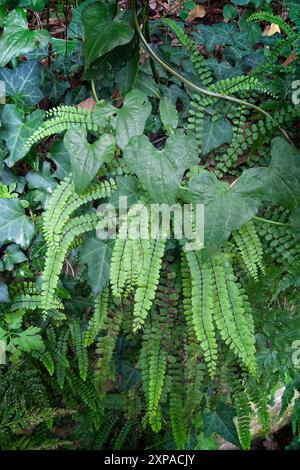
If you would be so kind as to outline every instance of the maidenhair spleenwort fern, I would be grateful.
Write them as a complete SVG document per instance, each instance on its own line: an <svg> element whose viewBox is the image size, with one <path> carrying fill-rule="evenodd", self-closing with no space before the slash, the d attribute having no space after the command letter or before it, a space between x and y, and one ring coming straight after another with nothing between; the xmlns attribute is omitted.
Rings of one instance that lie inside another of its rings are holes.
<svg viewBox="0 0 300 470"><path fill-rule="evenodd" d="M79 107L64 105L53 109L46 112L46 116L47 120L45 120L42 126L35 131L25 143L24 150L27 152L33 145L38 143L42 140L56 134L60 134L75 126L80 126L89 131L99 132L99 126L95 121L93 113L89 110Z"/></svg>
<svg viewBox="0 0 300 470"><path fill-rule="evenodd" d="M238 159L244 155L246 151L256 143L261 145L272 137L283 124L288 124L299 116L299 110L292 106L282 106L271 115L267 114L257 120L256 116L251 119L251 113L248 107L241 104L235 105L235 109L232 113L233 134L231 142L227 149L222 148L215 158L215 172L220 177L236 166ZM268 94L277 99L273 91L272 83L263 82L255 72L251 75L244 75L222 80L212 83L212 77L203 57L192 40L176 22L170 19L162 20L176 35L182 44L190 54L191 60L208 92L213 92L223 95L231 95L237 93L246 97L248 103L254 103L253 98L258 93ZM219 102L219 98L196 93L190 103L189 129L193 131L198 142L200 156L204 158L203 147L204 118L210 118L212 110ZM253 21L258 20L272 21L276 23L277 18L271 15L258 13L249 18ZM292 28L279 18L277 22L286 33L290 41L295 36ZM223 116L229 118L229 113ZM245 118L249 119L249 125Z"/></svg>
<svg viewBox="0 0 300 470"><path fill-rule="evenodd" d="M248 329L248 320L243 303L244 294L240 290L230 262L225 255L221 253L203 264L200 257L197 253L187 253L187 258L191 274L192 290L192 307L194 328L202 349L211 375L215 376L217 363L217 346L215 329L216 325L224 342L233 350L236 355L252 374L256 375L256 364L253 332Z"/></svg>
<svg viewBox="0 0 300 470"><path fill-rule="evenodd" d="M239 229L239 230L232 233L233 238L237 246L246 269L252 278L257 281L260 272L264 273L264 269L262 261L263 257L263 248L254 223L250 221Z"/></svg>
<svg viewBox="0 0 300 470"><path fill-rule="evenodd" d="M281 30L285 33L289 41L293 44L297 39L297 35L293 27L289 24L282 18L281 17L267 12L261 12L263 11L251 14L247 20L247 21L251 22L255 22L258 21L272 23L278 25Z"/></svg>
<svg viewBox="0 0 300 470"><path fill-rule="evenodd" d="M96 228L100 216L98 212L94 210L85 214L70 218L74 211L94 200L109 197L114 189L116 188L114 180L106 181L94 184L84 193L79 196L75 191L73 181L68 177L62 181L54 191L44 215L44 225L43 229L47 245L47 249L45 266L43 274L42 295L42 307L45 317L50 310L54 315L57 315L57 310L62 310L62 303L56 296L56 291L59 278L69 247L77 237Z"/></svg>

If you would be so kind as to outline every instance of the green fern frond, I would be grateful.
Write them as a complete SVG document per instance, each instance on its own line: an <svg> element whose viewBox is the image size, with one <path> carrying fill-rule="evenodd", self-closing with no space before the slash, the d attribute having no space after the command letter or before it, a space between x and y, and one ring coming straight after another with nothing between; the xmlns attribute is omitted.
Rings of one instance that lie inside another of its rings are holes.
<svg viewBox="0 0 300 470"><path fill-rule="evenodd" d="M213 321L213 293L212 274L208 265L201 263L199 254L194 252L189 252L186 254L191 275L192 285L192 300L193 322L196 336L204 353L204 357L207 364L210 375L213 377L216 371L217 351L217 344L215 336L215 331Z"/></svg>
<svg viewBox="0 0 300 470"><path fill-rule="evenodd" d="M80 126L89 131L97 132L99 129L93 118L93 113L90 111L81 107L69 106L64 105L46 112L46 117L49 119L44 122L42 126L35 131L24 144L25 151L28 152L31 146L52 135L62 133L69 129L75 125Z"/></svg>
<svg viewBox="0 0 300 470"><path fill-rule="evenodd" d="M165 249L165 240L161 239L156 239L154 240L143 240L142 244L143 254L143 266L137 281L137 288L135 293L134 302L135 302L133 315L134 315L133 331L135 332L143 326L154 299L159 280L160 270Z"/></svg>
<svg viewBox="0 0 300 470"><path fill-rule="evenodd" d="M251 221L246 224L242 226L239 230L232 233L232 235L241 255L243 261L246 269L252 278L256 281L258 280L258 276L260 271L264 273L264 268L262 263L263 255L263 250L261 242L258 236L255 224Z"/></svg>
<svg viewBox="0 0 300 470"><path fill-rule="evenodd" d="M109 291L106 287L101 293L96 296L94 307L94 312L92 318L90 319L85 332L84 344L85 348L89 347L95 340L97 336L102 328L107 317L108 309Z"/></svg>
<svg viewBox="0 0 300 470"><path fill-rule="evenodd" d="M165 18L161 20L163 24L167 25L175 34L181 43L186 49L189 52L191 60L195 68L198 73L200 79L204 86L209 86L212 81L212 73L210 68L206 66L204 57L200 54L198 48L194 42L175 21L169 18Z"/></svg>
<svg viewBox="0 0 300 470"><path fill-rule="evenodd" d="M246 20L250 22L261 21L262 21L275 24L279 26L282 31L287 35L288 40L292 43L294 43L297 39L297 35L292 26L285 22L285 20L279 16L275 15L271 13L261 11L253 14Z"/></svg>
<svg viewBox="0 0 300 470"><path fill-rule="evenodd" d="M255 353L254 338L248 328L248 325L243 304L243 299L240 293L238 284L231 265L225 254L217 254L211 260L211 267L215 289L213 295L214 302L213 309L213 316L221 336L225 343L233 350L236 355L248 369L251 374L256 375L257 371Z"/></svg>

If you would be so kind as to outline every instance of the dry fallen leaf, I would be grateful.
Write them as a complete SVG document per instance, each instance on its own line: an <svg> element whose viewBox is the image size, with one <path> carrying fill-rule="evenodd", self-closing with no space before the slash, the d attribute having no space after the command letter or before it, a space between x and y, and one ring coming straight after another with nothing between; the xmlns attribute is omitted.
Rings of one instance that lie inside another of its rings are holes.
<svg viewBox="0 0 300 470"><path fill-rule="evenodd" d="M272 24L265 27L263 34L263 36L267 36L268 37L272 36L277 33L281 33L281 31L278 25L273 23Z"/></svg>
<svg viewBox="0 0 300 470"><path fill-rule="evenodd" d="M204 7L204 6L197 4L197 6L189 12L189 17L188 15L187 21L191 22L192 21L197 18L202 18L206 15L206 11Z"/></svg>
<svg viewBox="0 0 300 470"><path fill-rule="evenodd" d="M85 109L92 110L93 110L94 107L96 103L93 97L91 97L81 102L78 106Z"/></svg>

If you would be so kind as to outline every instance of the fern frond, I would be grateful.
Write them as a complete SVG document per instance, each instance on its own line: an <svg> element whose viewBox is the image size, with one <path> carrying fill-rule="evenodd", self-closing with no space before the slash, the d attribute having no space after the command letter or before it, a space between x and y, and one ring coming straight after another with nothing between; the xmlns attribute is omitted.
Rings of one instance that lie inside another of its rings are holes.
<svg viewBox="0 0 300 470"><path fill-rule="evenodd" d="M211 377L215 375L216 370L217 352L217 345L213 321L213 288L212 273L210 267L206 264L202 264L198 253L190 251L186 254L191 275L192 285L192 302L193 322L197 338L204 353L204 357Z"/></svg>
<svg viewBox="0 0 300 470"><path fill-rule="evenodd" d="M92 318L90 319L86 329L85 334L84 344L85 348L89 347L92 344L102 328L107 317L108 309L109 291L106 287L101 293L96 296L94 307L94 312Z"/></svg>
<svg viewBox="0 0 300 470"><path fill-rule="evenodd" d="M232 235L241 255L243 261L247 271L254 280L257 281L259 272L260 271L264 273L264 268L262 263L263 255L263 249L259 238L256 229L255 225L251 220L248 223L242 226L239 230L232 233Z"/></svg>
<svg viewBox="0 0 300 470"><path fill-rule="evenodd" d="M198 74L201 81L204 86L209 86L212 82L212 73L210 68L206 66L204 57L200 54L198 48L194 42L175 21L169 18L165 18L161 20L163 24L167 25L173 32L177 37L181 43L186 49L189 52L191 60Z"/></svg>
<svg viewBox="0 0 300 470"><path fill-rule="evenodd" d="M89 131L97 132L99 129L93 118L93 113L90 111L81 107L69 106L64 105L46 112L46 117L50 118L44 122L42 126L35 131L33 133L24 144L24 149L28 152L31 146L52 135L62 133L69 129L75 125L80 126Z"/></svg>
<svg viewBox="0 0 300 470"><path fill-rule="evenodd" d="M151 241L146 240L142 242L144 260L142 269L137 280L137 287L134 299L134 310L133 314L134 316L133 331L135 332L143 326L154 299L159 280L160 270L165 249L165 240L161 239L149 240Z"/></svg>
<svg viewBox="0 0 300 470"><path fill-rule="evenodd" d="M213 312L213 316L221 336L224 341L234 352L237 356L253 375L257 374L255 354L254 338L249 331L244 309L242 296L240 295L238 283L230 263L224 254L220 254L214 256L211 260L211 267L213 275L215 289L213 295L214 301Z"/></svg>
<svg viewBox="0 0 300 470"><path fill-rule="evenodd" d="M279 27L287 36L288 40L292 43L294 43L297 39L297 35L292 26L285 22L285 20L279 16L275 15L271 13L261 11L253 14L246 20L250 22L261 21L262 21L275 24L279 26Z"/></svg>

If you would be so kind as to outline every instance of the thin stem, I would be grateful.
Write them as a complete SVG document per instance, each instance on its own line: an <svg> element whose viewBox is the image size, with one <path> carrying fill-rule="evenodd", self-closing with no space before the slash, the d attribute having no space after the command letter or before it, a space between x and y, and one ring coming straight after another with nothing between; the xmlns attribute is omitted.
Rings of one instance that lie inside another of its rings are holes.
<svg viewBox="0 0 300 470"><path fill-rule="evenodd" d="M263 115L273 120L272 116L261 108L253 104L235 97L224 94L220 94L207 89L202 88L187 79L176 71L155 53L145 38L140 28L137 17L136 6L136 0L131 0L131 4L133 16L133 20L136 31L145 49L151 57L169 72L187 86L191 88L197 92L197 93L216 98L223 99L253 109ZM293 145L293 143L285 130L281 128L279 129L287 140Z"/></svg>
<svg viewBox="0 0 300 470"><path fill-rule="evenodd" d="M94 80L91 80L91 84L94 100L95 98L96 103L100 102L99 101L98 95L97 94Z"/></svg>
<svg viewBox="0 0 300 470"><path fill-rule="evenodd" d="M262 222L271 224L275 225L280 226L290 227L290 224L286 223L283 223L274 221L260 217L256 216L254 216L254 220L255 219Z"/></svg>

